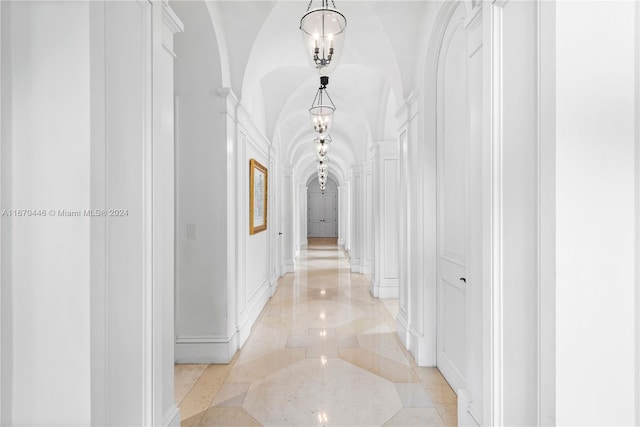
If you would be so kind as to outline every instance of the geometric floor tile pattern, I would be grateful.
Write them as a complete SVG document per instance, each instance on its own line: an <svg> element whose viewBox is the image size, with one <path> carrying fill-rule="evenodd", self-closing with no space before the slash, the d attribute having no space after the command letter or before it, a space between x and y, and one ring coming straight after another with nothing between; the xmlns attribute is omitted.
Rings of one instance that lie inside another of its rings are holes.
<svg viewBox="0 0 640 427"><path fill-rule="evenodd" d="M181 411L183 427L216 426L457 426L457 396L437 369L417 367L413 358L402 346L395 333L395 315L397 311L397 300L381 300L371 297L363 275L351 273L345 255L338 249L335 239L310 239L309 248L301 253L295 273L288 274L279 280L277 290L258 319L247 342L228 365L175 365L175 396Z"/></svg>

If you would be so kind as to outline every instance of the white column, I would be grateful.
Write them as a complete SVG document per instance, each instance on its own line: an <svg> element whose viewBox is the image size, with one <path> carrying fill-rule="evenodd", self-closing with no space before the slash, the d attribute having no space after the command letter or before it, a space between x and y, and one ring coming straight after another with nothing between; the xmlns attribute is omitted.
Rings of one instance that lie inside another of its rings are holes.
<svg viewBox="0 0 640 427"><path fill-rule="evenodd" d="M174 399L174 345L175 335L174 331L175 255L175 152L174 129L174 58L173 39L175 34L183 31L183 24L167 3L154 3L154 61L154 117L161 118L154 121L153 196L154 228L153 233L154 255L153 263L156 290L154 305L154 324L161 326L162 339L156 341L154 348L154 384L162 385L162 392L155 395L154 404L156 410L154 414L154 423L166 426L180 426L180 414Z"/></svg>
<svg viewBox="0 0 640 427"><path fill-rule="evenodd" d="M399 228L398 224L400 215L399 196L400 189L399 180L399 157L398 140L393 141L377 141L373 166L374 181L373 208L373 227L374 245L372 294L376 297L385 298L399 298Z"/></svg>
<svg viewBox="0 0 640 427"><path fill-rule="evenodd" d="M351 175L350 180L352 184L350 197L351 211L351 222L352 226L351 233L352 234L350 255L351 271L357 273L362 273L363 245L363 236L365 228L364 211L364 190L365 186L364 181L364 164L356 164L351 167Z"/></svg>
<svg viewBox="0 0 640 427"><path fill-rule="evenodd" d="M299 192L299 201L298 205L299 215L299 235L298 248L301 249L306 248L308 244L307 235L308 237L308 232L307 228L308 224L308 188L306 184L300 184L298 192Z"/></svg>
<svg viewBox="0 0 640 427"><path fill-rule="evenodd" d="M411 351L420 366L435 366L435 251L435 161L435 140L431 139L421 143L419 133L418 97L416 93L411 93L396 115L400 126L398 131L399 137L400 211L400 224L399 312L397 319L398 335L407 348ZM432 211L425 209L426 204Z"/></svg>
<svg viewBox="0 0 640 427"><path fill-rule="evenodd" d="M2 45L2 209L43 209L46 214L3 218L2 261L2 270L2 376L3 392L2 423L9 425L158 425L179 424L179 415L173 401L172 313L173 283L173 193L166 190L173 184L173 107L171 38L181 26L166 3L133 2L121 3L100 2L59 4L55 3L2 3L2 40L12 39L11 45ZM22 71L13 75L7 64ZM16 239L5 239L7 231Z"/></svg>
<svg viewBox="0 0 640 427"><path fill-rule="evenodd" d="M294 202L296 190L294 179L294 169L292 165L285 164L283 168L283 192L281 196L282 200L282 221L284 225L284 229L282 238L283 242L284 273L294 272L295 267L294 260L296 245L294 234L297 226L294 221L294 217L293 213L295 208Z"/></svg>

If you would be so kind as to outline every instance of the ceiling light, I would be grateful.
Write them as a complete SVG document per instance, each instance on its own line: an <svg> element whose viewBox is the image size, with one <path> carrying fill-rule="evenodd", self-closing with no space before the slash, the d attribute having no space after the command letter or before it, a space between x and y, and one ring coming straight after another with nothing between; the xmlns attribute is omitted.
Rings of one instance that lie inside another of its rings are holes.
<svg viewBox="0 0 640 427"><path fill-rule="evenodd" d="M329 73L336 67L343 50L345 31L347 23L345 16L336 9L334 1L331 1L332 7L329 7L329 0L321 0L321 7L311 10L313 0L311 0L308 7L307 11L300 20L300 30L302 31L305 49L306 54L311 61L313 67L319 70L321 74L325 75Z"/></svg>
<svg viewBox="0 0 640 427"><path fill-rule="evenodd" d="M311 116L313 126L315 131L321 134L326 134L329 130L335 109L336 109L326 89L329 81L328 76L320 76L320 86L317 92L309 112Z"/></svg>
<svg viewBox="0 0 640 427"><path fill-rule="evenodd" d="M331 137L327 135L328 136L321 136L317 137L314 141L316 145L316 150L319 156L326 156L328 149L328 145L332 142Z"/></svg>

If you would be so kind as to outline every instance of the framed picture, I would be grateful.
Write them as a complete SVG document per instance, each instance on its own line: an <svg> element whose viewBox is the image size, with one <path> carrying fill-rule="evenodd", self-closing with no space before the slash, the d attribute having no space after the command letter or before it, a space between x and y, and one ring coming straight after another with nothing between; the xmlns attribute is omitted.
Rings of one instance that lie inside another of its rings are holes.
<svg viewBox="0 0 640 427"><path fill-rule="evenodd" d="M254 159L250 159L250 236L267 229L267 211L268 189L268 169Z"/></svg>

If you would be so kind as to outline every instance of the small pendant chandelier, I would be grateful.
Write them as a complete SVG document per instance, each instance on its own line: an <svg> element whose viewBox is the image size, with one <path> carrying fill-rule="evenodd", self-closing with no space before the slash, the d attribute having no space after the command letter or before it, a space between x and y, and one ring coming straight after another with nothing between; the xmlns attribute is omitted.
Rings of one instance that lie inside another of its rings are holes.
<svg viewBox="0 0 640 427"><path fill-rule="evenodd" d="M328 84L329 80L328 76L320 76L320 86L309 110L311 117L314 131L322 135L327 133L330 127L335 109L335 106L330 97L326 88Z"/></svg>
<svg viewBox="0 0 640 427"><path fill-rule="evenodd" d="M336 9L334 1L331 0L332 6L330 8L328 0L321 0L321 7L311 10L312 0L311 0L308 7L307 11L300 20L300 29L303 35L305 50L313 66L320 71L321 74L327 75L336 67L343 50L345 31L347 23L345 16Z"/></svg>
<svg viewBox="0 0 640 427"><path fill-rule="evenodd" d="M327 135L327 136L320 135L320 136L314 139L314 142L316 146L316 152L321 156L326 156L326 155L328 151L328 146L332 141L331 137Z"/></svg>

